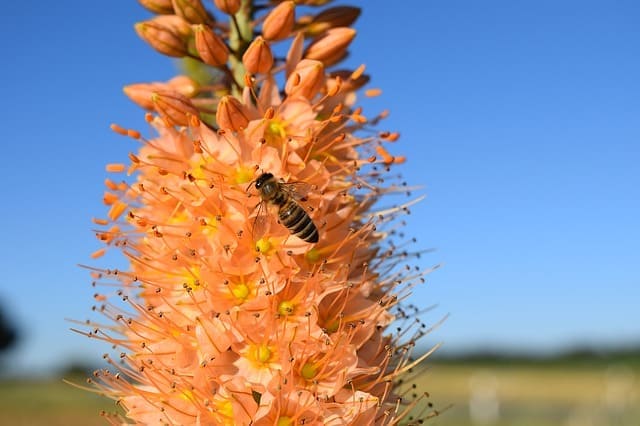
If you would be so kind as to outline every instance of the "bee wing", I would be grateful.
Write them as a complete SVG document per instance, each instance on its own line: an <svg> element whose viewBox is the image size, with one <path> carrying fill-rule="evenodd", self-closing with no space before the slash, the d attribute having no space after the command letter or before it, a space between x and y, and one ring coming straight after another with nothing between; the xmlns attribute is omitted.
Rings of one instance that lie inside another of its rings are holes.
<svg viewBox="0 0 640 426"><path fill-rule="evenodd" d="M269 221L268 210L265 201L260 201L257 206L257 211L252 227L252 237L254 241L259 240L266 233L267 229L267 225Z"/></svg>
<svg viewBox="0 0 640 426"><path fill-rule="evenodd" d="M287 183L283 183L282 186L283 190L287 192L290 196L297 200L306 201L306 196L310 193L314 186L305 182L289 182Z"/></svg>

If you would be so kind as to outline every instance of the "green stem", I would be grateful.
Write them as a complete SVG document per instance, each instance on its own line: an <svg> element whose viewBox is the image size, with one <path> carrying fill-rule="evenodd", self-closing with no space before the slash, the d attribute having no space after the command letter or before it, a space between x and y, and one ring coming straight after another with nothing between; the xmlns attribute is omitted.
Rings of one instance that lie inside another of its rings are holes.
<svg viewBox="0 0 640 426"><path fill-rule="evenodd" d="M229 41L231 50L235 53L230 57L231 72L235 81L243 85L246 71L242 62L242 57L253 38L253 30L251 24L253 12L253 7L252 0L242 0L242 4L240 9L235 15L231 17ZM232 95L239 98L241 96L242 88L236 85L232 85Z"/></svg>

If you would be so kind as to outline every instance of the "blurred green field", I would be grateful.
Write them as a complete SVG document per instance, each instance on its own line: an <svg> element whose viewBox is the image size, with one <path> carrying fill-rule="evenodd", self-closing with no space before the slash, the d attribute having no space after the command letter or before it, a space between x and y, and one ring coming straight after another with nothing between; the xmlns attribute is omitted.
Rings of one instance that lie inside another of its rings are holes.
<svg viewBox="0 0 640 426"><path fill-rule="evenodd" d="M469 365L445 364L430 366L419 378L418 390L428 390L435 408L452 404L451 408L426 424L445 426L453 425L532 426L560 425L565 426L640 426L640 367L622 364L570 367L559 365L546 366L526 365ZM75 388L58 380L41 381L0 381L0 424L16 426L26 425L80 426L103 425L107 423L98 415L101 409L115 411L114 402Z"/></svg>
<svg viewBox="0 0 640 426"><path fill-rule="evenodd" d="M640 426L640 369L623 364L582 366L574 367L563 365L522 365L502 366L496 365L435 365L419 376L419 388L428 391L435 408L453 406L428 424L435 425L545 426L550 425L575 426Z"/></svg>
<svg viewBox="0 0 640 426"><path fill-rule="evenodd" d="M83 425L90 426L108 424L99 414L100 410L114 411L116 407L114 402L94 394L76 388L63 382L60 380L24 381L13 380L0 382L0 425L23 426L40 425L63 426L78 426ZM82 383L80 378L73 382Z"/></svg>

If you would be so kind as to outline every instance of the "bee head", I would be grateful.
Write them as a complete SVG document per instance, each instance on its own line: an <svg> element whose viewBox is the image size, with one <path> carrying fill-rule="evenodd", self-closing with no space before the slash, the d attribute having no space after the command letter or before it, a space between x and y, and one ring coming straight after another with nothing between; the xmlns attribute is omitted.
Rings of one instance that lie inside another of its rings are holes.
<svg viewBox="0 0 640 426"><path fill-rule="evenodd" d="M260 189L263 185L264 183L273 178L273 174L269 173L263 173L256 179L255 184L256 189Z"/></svg>

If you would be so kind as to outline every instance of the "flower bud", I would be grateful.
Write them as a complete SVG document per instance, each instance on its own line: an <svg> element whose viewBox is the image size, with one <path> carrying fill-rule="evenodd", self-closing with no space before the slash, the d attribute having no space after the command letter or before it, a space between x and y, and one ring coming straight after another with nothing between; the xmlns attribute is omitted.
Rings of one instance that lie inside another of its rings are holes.
<svg viewBox="0 0 640 426"><path fill-rule="evenodd" d="M172 2L172 0L138 0L141 5L148 10L155 13L160 14L173 14L174 12Z"/></svg>
<svg viewBox="0 0 640 426"><path fill-rule="evenodd" d="M331 28L322 36L311 43L307 48L303 54L304 58L322 61L326 66L334 63L345 55L348 46L355 36L357 32L353 29L347 27Z"/></svg>
<svg viewBox="0 0 640 426"><path fill-rule="evenodd" d="M332 28L343 27L348 27L355 22L361 12L360 8L348 6L339 6L324 10L314 17L304 30L306 35L311 36L316 36Z"/></svg>
<svg viewBox="0 0 640 426"><path fill-rule="evenodd" d="M285 74L288 78L302 58L303 51L304 47L304 36L302 32L297 32L291 43L291 44L286 56L285 67Z"/></svg>
<svg viewBox="0 0 640 426"><path fill-rule="evenodd" d="M247 71L252 74L263 73L268 73L272 67L274 59L268 43L260 36L257 36L254 40L248 47L243 56L242 61Z"/></svg>
<svg viewBox="0 0 640 426"><path fill-rule="evenodd" d="M213 22L212 18L209 15L202 4L201 0L172 0L173 7L175 14L182 17L188 22L192 24L201 24L205 23L209 24Z"/></svg>
<svg viewBox="0 0 640 426"><path fill-rule="evenodd" d="M151 96L154 91L158 88L153 84L139 83L141 84L134 84L128 85L123 88L124 93L134 102L143 108L149 110L154 110L154 105Z"/></svg>
<svg viewBox="0 0 640 426"><path fill-rule="evenodd" d="M139 36L159 52L172 57L182 57L188 55L188 41L191 34L191 29L188 23L178 16L174 15L161 15L153 18L153 19L135 24L135 29Z"/></svg>
<svg viewBox="0 0 640 426"><path fill-rule="evenodd" d="M280 40L289 36L293 29L295 21L295 3L292 1L285 1L281 3L270 12L263 23L262 32L263 37L267 40Z"/></svg>
<svg viewBox="0 0 640 426"><path fill-rule="evenodd" d="M143 108L149 110L154 110L155 106L152 97L155 92L174 91L188 98L194 97L198 92L199 88L197 82L186 76L181 75L173 78L165 83L160 82L148 83L141 83L128 85L123 88L124 93L134 102Z"/></svg>
<svg viewBox="0 0 640 426"><path fill-rule="evenodd" d="M232 15L236 14L239 10L241 6L241 0L214 0L216 7L223 12L227 14Z"/></svg>
<svg viewBox="0 0 640 426"><path fill-rule="evenodd" d="M227 46L222 38L214 32L211 28L204 25L194 25L193 29L195 36L195 47L202 61L208 65L216 67L226 64L229 55L229 51Z"/></svg>
<svg viewBox="0 0 640 426"><path fill-rule="evenodd" d="M306 59L302 59L298 64L293 72L288 79L285 86L285 91L288 96L303 96L310 101L324 86L325 80L324 67L321 61Z"/></svg>
<svg viewBox="0 0 640 426"><path fill-rule="evenodd" d="M191 78L187 76L183 75L179 75L169 80L166 84L179 93L189 98L191 98L197 95L199 90L199 86L197 82Z"/></svg>
<svg viewBox="0 0 640 426"><path fill-rule="evenodd" d="M151 98L154 108L167 124L172 125L185 126L189 125L189 117L193 115L198 116L199 112L187 97L176 92L166 90L164 91L157 91L152 93Z"/></svg>
<svg viewBox="0 0 640 426"><path fill-rule="evenodd" d="M232 96L228 95L222 98L219 102L216 114L216 120L219 127L223 129L230 129L236 131L246 128L249 122L249 120L246 114L244 105L239 100Z"/></svg>

